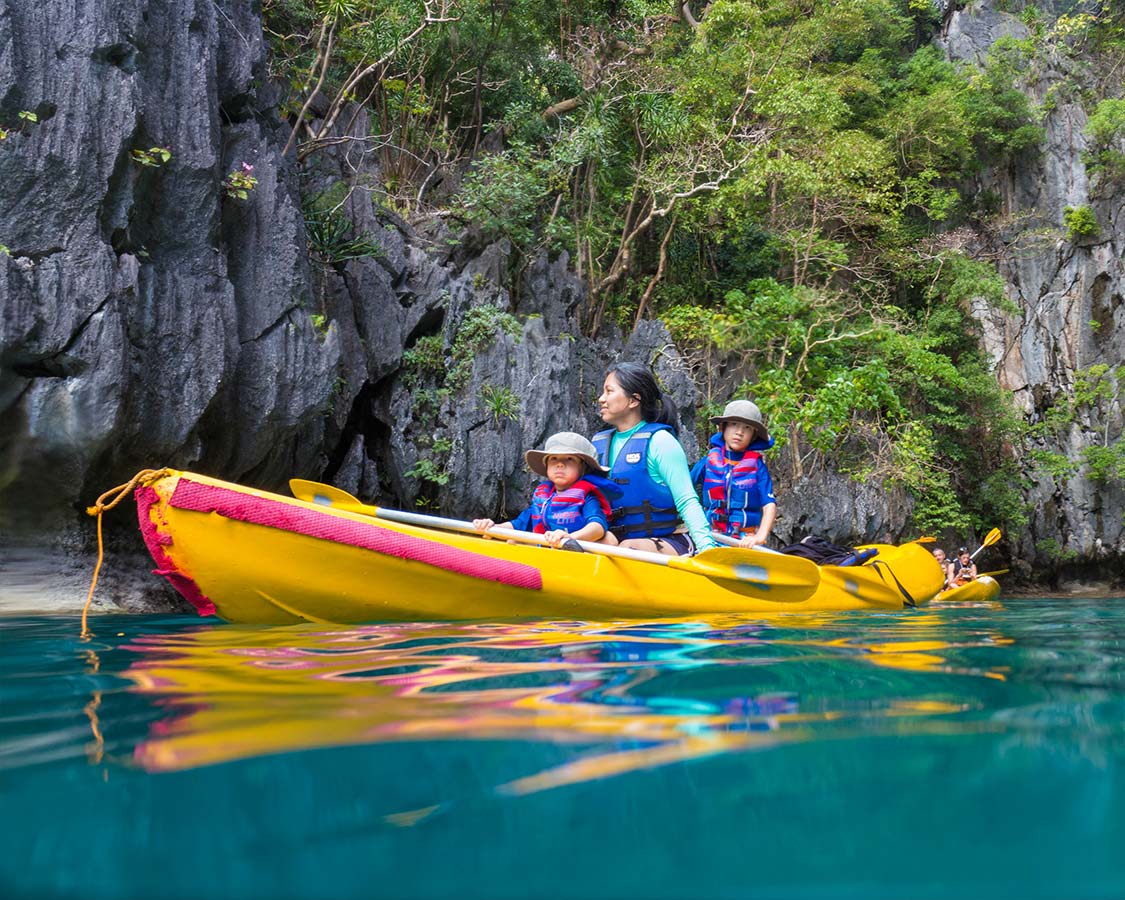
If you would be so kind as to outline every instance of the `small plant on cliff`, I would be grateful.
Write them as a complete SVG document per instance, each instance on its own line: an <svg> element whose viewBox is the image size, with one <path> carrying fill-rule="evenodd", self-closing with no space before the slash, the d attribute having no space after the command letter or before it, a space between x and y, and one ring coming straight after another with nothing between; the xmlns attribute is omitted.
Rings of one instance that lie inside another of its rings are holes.
<svg viewBox="0 0 1125 900"><path fill-rule="evenodd" d="M446 381L447 386L453 389L459 389L467 382L475 356L494 343L498 330L514 337L521 333L521 325L516 317L492 305L483 305L469 310L461 320L451 349L452 363Z"/></svg>
<svg viewBox="0 0 1125 900"><path fill-rule="evenodd" d="M440 333L419 337L412 347L405 350L402 357L404 380L408 387L413 388L418 384L420 379L426 376L434 376L443 371L445 367L444 340Z"/></svg>
<svg viewBox="0 0 1125 900"><path fill-rule="evenodd" d="M20 134L25 134L29 126L39 123L39 117L35 112L28 110L21 110L17 115L17 125L15 129L15 133ZM0 141L6 140L13 133L12 129L0 127Z"/></svg>
<svg viewBox="0 0 1125 900"><path fill-rule="evenodd" d="M519 398L509 387L498 388L490 384L486 384L482 388L480 394L486 408L492 415L494 421L498 426L504 419L517 422L519 413Z"/></svg>
<svg viewBox="0 0 1125 900"><path fill-rule="evenodd" d="M437 485L444 486L450 481L450 474L442 466L431 459L421 457L408 472L408 476Z"/></svg>
<svg viewBox="0 0 1125 900"><path fill-rule="evenodd" d="M382 248L366 235L356 235L354 226L348 218L336 210L323 211L311 203L306 203L304 212L309 248L328 265L339 264L352 260L382 256Z"/></svg>
<svg viewBox="0 0 1125 900"><path fill-rule="evenodd" d="M131 157L134 162L145 167L158 168L167 163L172 158L172 153L168 147L152 147L146 150L144 149L135 149L131 151Z"/></svg>
<svg viewBox="0 0 1125 900"><path fill-rule="evenodd" d="M1082 426L1082 418L1088 423L1085 427L1088 441L1090 425L1101 424L1101 432L1093 431L1094 441L1083 448L1078 459L1040 446L1033 447L1028 454L1036 466L1037 474L1047 476L1058 482L1074 476L1083 464L1088 467L1090 480L1104 484L1125 483L1125 439L1111 440L1110 425L1113 420L1112 411L1119 408L1122 389L1125 385L1125 369L1099 364L1074 372L1074 385L1068 393L1061 393L1043 413L1041 420L1028 428L1028 439L1045 444L1059 444L1075 426Z"/></svg>
<svg viewBox="0 0 1125 900"><path fill-rule="evenodd" d="M1067 206L1064 211L1063 223L1067 230L1069 239L1073 241L1081 238L1095 236L1098 232L1098 224L1094 212L1088 206L1074 207Z"/></svg>
<svg viewBox="0 0 1125 900"><path fill-rule="evenodd" d="M448 436L432 436L432 425L427 425L425 434L421 435L416 443L419 454L418 459L406 474L420 481L418 496L415 501L417 506L435 508L440 505L438 499L442 488L450 482L452 476L449 469L451 455L455 449L456 441Z"/></svg>
<svg viewBox="0 0 1125 900"><path fill-rule="evenodd" d="M259 181L253 176L254 165L243 161L239 169L234 170L222 181L221 187L226 197L236 200L246 200Z"/></svg>

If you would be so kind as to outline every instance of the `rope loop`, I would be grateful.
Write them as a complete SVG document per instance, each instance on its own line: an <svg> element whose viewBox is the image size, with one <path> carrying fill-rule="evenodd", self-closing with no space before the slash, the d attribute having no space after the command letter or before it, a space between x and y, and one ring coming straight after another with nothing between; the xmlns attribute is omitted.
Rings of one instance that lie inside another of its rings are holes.
<svg viewBox="0 0 1125 900"><path fill-rule="evenodd" d="M94 635L87 625L88 612L97 583L104 556L104 548L102 528L102 514L117 505L139 485L147 486L174 472L168 468L141 470L127 482L101 494L93 505L86 509L87 514L96 518L97 522L96 526L98 550L96 563L87 597L83 607L81 621L81 638L86 641Z"/></svg>

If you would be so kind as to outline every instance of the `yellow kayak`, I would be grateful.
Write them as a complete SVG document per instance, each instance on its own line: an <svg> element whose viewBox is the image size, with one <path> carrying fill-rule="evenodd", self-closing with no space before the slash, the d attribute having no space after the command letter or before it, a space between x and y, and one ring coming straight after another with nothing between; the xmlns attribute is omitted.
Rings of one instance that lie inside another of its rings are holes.
<svg viewBox="0 0 1125 900"><path fill-rule="evenodd" d="M805 559L753 550L717 549L685 559L612 549L574 553L408 524L383 518L375 507L343 509L248 488L195 473L165 471L160 477L135 489L140 528L160 573L204 614L246 624L339 623L564 617L591 619L683 617L706 613L752 613L793 610L899 609L928 602L941 587L941 571L927 549L915 543L883 546L872 564L850 567L819 567Z"/></svg>
<svg viewBox="0 0 1125 900"><path fill-rule="evenodd" d="M981 575L975 579L941 592L933 599L943 602L969 602L990 601L995 599L999 596L1001 589L998 581L987 575Z"/></svg>

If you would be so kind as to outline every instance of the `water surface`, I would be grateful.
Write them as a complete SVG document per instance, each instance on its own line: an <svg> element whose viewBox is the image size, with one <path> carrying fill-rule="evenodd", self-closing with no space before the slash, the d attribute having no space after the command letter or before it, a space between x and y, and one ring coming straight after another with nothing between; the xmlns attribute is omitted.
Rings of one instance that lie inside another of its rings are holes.
<svg viewBox="0 0 1125 900"><path fill-rule="evenodd" d="M167 898L536 897L550 898L1121 897L1125 895L1125 600L1045 600L891 613L842 613L642 623L530 622L250 628L185 618L105 617L95 621L96 638L81 642L74 617L1 619L0 775L6 853L0 855L0 890L4 897Z"/></svg>

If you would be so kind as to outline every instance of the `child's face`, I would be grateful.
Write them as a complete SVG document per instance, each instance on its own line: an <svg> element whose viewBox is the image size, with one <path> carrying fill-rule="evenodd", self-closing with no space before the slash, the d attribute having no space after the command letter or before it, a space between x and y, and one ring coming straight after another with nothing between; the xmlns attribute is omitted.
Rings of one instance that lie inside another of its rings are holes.
<svg viewBox="0 0 1125 900"><path fill-rule="evenodd" d="M723 438L728 449L738 452L745 451L754 438L755 430L752 426L740 422L732 421L724 424L723 431Z"/></svg>
<svg viewBox="0 0 1125 900"><path fill-rule="evenodd" d="M565 456L548 455L545 461L545 467L548 478L556 489L565 489L571 486L581 477L584 467L583 462L574 456Z"/></svg>

